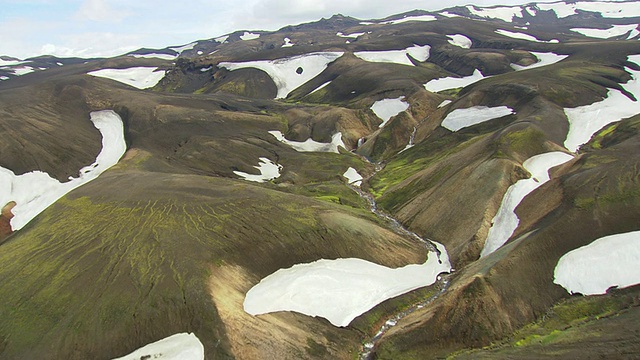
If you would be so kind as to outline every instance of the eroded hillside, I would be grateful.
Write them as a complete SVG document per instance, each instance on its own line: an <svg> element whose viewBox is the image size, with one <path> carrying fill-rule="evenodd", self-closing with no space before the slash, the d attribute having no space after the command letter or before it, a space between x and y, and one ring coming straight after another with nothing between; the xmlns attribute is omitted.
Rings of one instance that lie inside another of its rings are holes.
<svg viewBox="0 0 640 360"><path fill-rule="evenodd" d="M379 358L384 359L456 357L471 358L632 356L638 351L637 286L585 296L568 292L555 275L560 258L599 239L640 230L638 100L640 2L580 2L490 8L460 7L435 12L417 11L368 22L340 15L313 23L288 26L274 32L242 31L167 49L144 49L110 59L3 58L0 64L0 130L5 140L0 147L0 206L0 358L113 359L176 333L194 333L203 345L205 359ZM127 150L116 164L85 184L43 205L50 190L20 176L33 171L63 185L96 159L108 137L93 125L90 114L111 109L121 121ZM288 282L274 280L266 292L282 310L250 315L244 298L257 283L288 270L305 269ZM640 246L631 245L630 263L607 264L606 258L591 260L603 272L637 273ZM414 280L397 269L411 264L433 272L431 278ZM38 206L46 209L23 227L14 224ZM331 262L337 259L362 259L378 269L363 273L359 262ZM359 312L353 309L374 298L381 300ZM349 318L345 326L321 310Z"/></svg>

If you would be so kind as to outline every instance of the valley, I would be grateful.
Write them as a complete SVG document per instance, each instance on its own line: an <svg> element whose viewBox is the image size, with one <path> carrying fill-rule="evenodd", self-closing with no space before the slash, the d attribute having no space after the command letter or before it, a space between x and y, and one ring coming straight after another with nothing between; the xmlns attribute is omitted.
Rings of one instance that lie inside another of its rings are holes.
<svg viewBox="0 0 640 360"><path fill-rule="evenodd" d="M459 6L437 11L416 10L379 19L361 19L340 15L270 31L248 29L160 49L143 48L116 57L84 59L47 56L24 59L0 57L0 229L0 359L141 359L147 356L174 359L383 359L634 358L639 351L640 257L640 87L640 1L560 1L512 6Z"/></svg>

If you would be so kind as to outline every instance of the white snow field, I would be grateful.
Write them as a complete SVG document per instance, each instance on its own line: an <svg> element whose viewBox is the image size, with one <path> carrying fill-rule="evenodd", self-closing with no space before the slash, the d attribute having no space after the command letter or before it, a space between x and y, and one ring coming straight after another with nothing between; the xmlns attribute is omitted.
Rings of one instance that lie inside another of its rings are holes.
<svg viewBox="0 0 640 360"><path fill-rule="evenodd" d="M386 21L381 23L382 24L398 24L413 21L424 21L422 22L436 21L437 19L435 16L431 15L418 15L416 16L407 16L403 18L395 20Z"/></svg>
<svg viewBox="0 0 640 360"><path fill-rule="evenodd" d="M402 50L372 51L366 51L354 52L354 55L363 60L371 62L384 62L415 66L410 60L407 55L409 55L421 63L425 61L429 58L431 46L427 45L422 46L413 44L415 45Z"/></svg>
<svg viewBox="0 0 640 360"><path fill-rule="evenodd" d="M363 178L357 171L357 170L352 167L349 167L345 173L343 175L346 179L347 177L348 184L351 184L355 186L360 186L362 182Z"/></svg>
<svg viewBox="0 0 640 360"><path fill-rule="evenodd" d="M260 157L259 166L254 166L261 174L251 174L239 171L233 171L233 173L241 177L245 180L249 181L262 183L268 181L278 178L281 174L282 166L274 162L269 159L264 157Z"/></svg>
<svg viewBox="0 0 640 360"><path fill-rule="evenodd" d="M500 248L511 236L519 224L519 219L514 211L524 198L533 191L551 179L547 171L552 168L573 159L573 156L562 152L550 152L533 156L524 162L523 166L532 176L527 179L521 179L507 189L497 213L493 219L492 224L480 256L483 257L488 255Z"/></svg>
<svg viewBox="0 0 640 360"><path fill-rule="evenodd" d="M365 34L365 32L361 32L349 34L343 34L342 32L338 32L337 31L336 36L346 38L350 38L355 39Z"/></svg>
<svg viewBox="0 0 640 360"><path fill-rule="evenodd" d="M19 76L31 73L35 71L36 69L30 66L2 66L0 69L5 70L11 70L14 76ZM39 70L47 70L42 68Z"/></svg>
<svg viewBox="0 0 640 360"><path fill-rule="evenodd" d="M117 163L126 150L126 146L122 121L119 115L112 110L91 112L91 120L95 127L102 133L102 149L94 163L81 169L77 178L72 178L67 182L61 183L56 179L51 178L48 174L40 171L35 171L16 176L11 170L0 167L0 207L14 200L17 204L12 211L15 216L11 221L12 229L19 230L36 216L60 198L72 190L96 178L103 172Z"/></svg>
<svg viewBox="0 0 640 360"><path fill-rule="evenodd" d="M464 35L460 34L455 34L446 36L449 38L448 42L453 45L456 46L466 49L470 49L472 46L472 42L469 38Z"/></svg>
<svg viewBox="0 0 640 360"><path fill-rule="evenodd" d="M550 52L545 53L541 52L535 52L531 51L530 53L534 55L539 61L535 63L527 66L522 66L515 64L511 64L512 68L517 71L526 70L540 67L548 65L554 64L568 57L568 55L560 55Z"/></svg>
<svg viewBox="0 0 640 360"><path fill-rule="evenodd" d="M584 2L568 3L564 2L550 3L538 3L537 5L539 9L544 11L553 10L556 14L558 18L563 18L577 14L576 10L589 11L599 13L605 18L618 18L635 17L640 16L640 9L635 2L595 1L593 2Z"/></svg>
<svg viewBox="0 0 640 360"><path fill-rule="evenodd" d="M607 39L613 37L620 36L637 29L638 24L632 24L630 25L612 25L612 27L608 29L581 28L571 28L570 30L581 34L585 36L594 38Z"/></svg>
<svg viewBox="0 0 640 360"><path fill-rule="evenodd" d="M495 33L508 37L516 39L526 40L529 41L543 43L557 43L560 41L556 39L554 39L547 41L540 40L535 37L531 35L519 32L514 32L506 30L500 29L496 29Z"/></svg>
<svg viewBox="0 0 640 360"><path fill-rule="evenodd" d="M244 68L253 68L261 70L268 74L274 82L278 90L276 98L286 98L289 93L300 86L318 75L327 68L328 64L342 56L344 52L318 52L292 57L273 60L261 60L235 63L231 62L222 62L218 64L218 67L227 69L231 71Z"/></svg>
<svg viewBox="0 0 640 360"><path fill-rule="evenodd" d="M398 115L399 113L408 109L409 105L405 100L404 96L392 99L385 99L377 101L371 106L371 110L383 121L379 126L379 128L384 127L391 117Z"/></svg>
<svg viewBox="0 0 640 360"><path fill-rule="evenodd" d="M172 47L168 49L175 51L179 54L180 54L185 51L194 49L194 47L199 43L195 42L192 42L192 43L177 47Z"/></svg>
<svg viewBox="0 0 640 360"><path fill-rule="evenodd" d="M425 89L431 92L437 92L445 90L458 88L465 87L476 82L485 78L485 76L477 69L475 69L472 75L464 77L448 77L436 79L431 80L424 85Z"/></svg>
<svg viewBox="0 0 640 360"><path fill-rule="evenodd" d="M178 333L145 346L123 357L117 358L112 360L135 360L146 359L153 360L157 359L168 360L204 360L204 346L194 333Z"/></svg>
<svg viewBox="0 0 640 360"><path fill-rule="evenodd" d="M220 43L224 43L228 40L229 36L230 35L224 35L219 37L218 37L214 39L215 41Z"/></svg>
<svg viewBox="0 0 640 360"><path fill-rule="evenodd" d="M174 60L179 56L177 55L166 54L158 53L152 53L148 54L132 54L128 55L137 58L155 58L165 60Z"/></svg>
<svg viewBox="0 0 640 360"><path fill-rule="evenodd" d="M287 269L281 269L263 279L247 292L244 302L244 310L251 315L257 315L280 311L293 311L312 316L320 316L330 321L333 325L341 327L347 326L355 318L382 302L415 289L435 283L439 274L450 272L451 267L446 250L443 245L435 243L441 253L440 258L436 252L429 252L427 260L424 264L413 264L394 269L357 258L345 258L333 260L321 259L311 263L295 265Z"/></svg>
<svg viewBox="0 0 640 360"><path fill-rule="evenodd" d="M339 153L338 147L342 146L340 147L346 148L346 147L342 140L342 135L340 131L332 135L332 141L329 143L322 143L314 141L310 138L303 142L292 141L285 138L281 131L269 131L270 134L274 136L277 140L282 142L290 146L294 149L299 152L326 152Z"/></svg>
<svg viewBox="0 0 640 360"><path fill-rule="evenodd" d="M23 64L28 62L30 61L14 60L6 60L0 59L0 66L13 66Z"/></svg>
<svg viewBox="0 0 640 360"><path fill-rule="evenodd" d="M461 109L456 109L450 112L441 123L441 126L454 132L466 127L472 126L487 121L515 113L512 109L506 106L493 107L481 106L473 106L473 107Z"/></svg>
<svg viewBox="0 0 640 360"><path fill-rule="evenodd" d="M513 17L523 18L522 8L518 6L510 7L479 8L472 5L467 5L467 10L474 15L486 18L496 19L500 19L506 22L512 22Z"/></svg>
<svg viewBox="0 0 640 360"><path fill-rule="evenodd" d="M640 231L617 234L600 238L587 245L571 251L561 257L554 270L554 283L564 287L570 294L579 293L585 295L592 295L605 294L608 288L615 286L623 288L640 283Z"/></svg>
<svg viewBox="0 0 640 360"><path fill-rule="evenodd" d="M244 34L240 36L240 39L243 40L251 40L258 39L260 36L261 35L257 33L245 32L244 33Z"/></svg>
<svg viewBox="0 0 640 360"><path fill-rule="evenodd" d="M633 101L616 89L609 89L607 96L601 101L588 105L572 108L565 108L564 110L569 122L569 130L564 144L567 149L573 152L577 151L579 146L589 141L593 134L608 124L633 116L640 113L640 101ZM626 67L626 71L632 75L632 79L623 86L625 90L633 94L638 99L640 99L640 84L638 80L640 72ZM640 65L640 55L629 55L627 60Z"/></svg>
<svg viewBox="0 0 640 360"><path fill-rule="evenodd" d="M90 72L87 74L97 77L107 78L113 80L141 89L146 89L155 86L165 75L165 71L158 71L158 68L154 67L131 67L133 68L119 69L102 69Z"/></svg>

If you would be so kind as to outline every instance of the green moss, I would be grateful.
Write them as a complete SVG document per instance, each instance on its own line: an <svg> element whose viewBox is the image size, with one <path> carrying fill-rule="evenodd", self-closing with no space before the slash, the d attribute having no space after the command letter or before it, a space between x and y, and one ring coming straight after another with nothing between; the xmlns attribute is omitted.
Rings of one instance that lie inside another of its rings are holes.
<svg viewBox="0 0 640 360"><path fill-rule="evenodd" d="M451 135L428 142L424 142L416 146L417 150L410 153L404 153L395 158L386 165L384 169L379 172L370 180L371 191L377 199L381 198L389 189L404 181L413 175L436 164L448 156L455 153L463 150L474 143L484 138L484 135L478 136L471 135L449 134Z"/></svg>
<svg viewBox="0 0 640 360"><path fill-rule="evenodd" d="M543 145L545 141L545 136L543 132L533 127L528 127L522 130L509 132L505 135L501 136L497 144L497 149L495 150L494 157L501 158L514 154L518 154L525 158L528 158L534 154L544 152Z"/></svg>

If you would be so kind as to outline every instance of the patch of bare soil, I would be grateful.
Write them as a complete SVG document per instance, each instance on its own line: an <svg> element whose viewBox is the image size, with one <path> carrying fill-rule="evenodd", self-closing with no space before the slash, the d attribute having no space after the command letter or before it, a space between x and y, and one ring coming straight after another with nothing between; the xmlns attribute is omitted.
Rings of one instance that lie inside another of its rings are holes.
<svg viewBox="0 0 640 360"><path fill-rule="evenodd" d="M350 359L357 350L360 335L356 331L346 328L338 328L330 325L328 321L299 314L283 312L256 316L250 315L243 310L243 303L245 294L257 280L240 266L234 265L223 265L212 268L209 283L209 289L224 325L233 355L239 359L298 359L305 358Z"/></svg>

